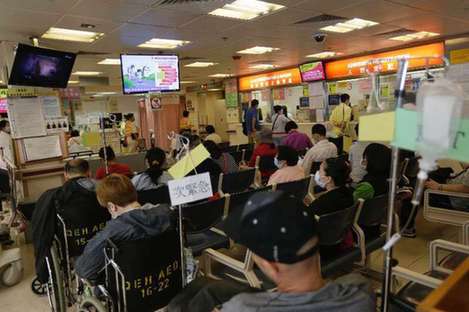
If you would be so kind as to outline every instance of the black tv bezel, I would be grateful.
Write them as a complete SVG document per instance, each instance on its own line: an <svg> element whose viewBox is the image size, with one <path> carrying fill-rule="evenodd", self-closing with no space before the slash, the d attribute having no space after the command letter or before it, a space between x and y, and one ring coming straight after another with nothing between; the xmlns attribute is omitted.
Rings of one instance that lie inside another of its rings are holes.
<svg viewBox="0 0 469 312"><path fill-rule="evenodd" d="M300 78L301 76L302 83L311 83L323 81L326 81L327 79L325 67L325 62L321 61L312 61L308 62L305 62L301 64L298 65L298 67L300 74ZM304 80L303 77L301 69L301 65L302 66L306 64L310 64L311 63L321 63L323 68L324 77L323 79L307 81Z"/></svg>
<svg viewBox="0 0 469 312"><path fill-rule="evenodd" d="M8 81L8 85L19 86L42 87L47 88L64 89L68 87L68 82L72 73L73 69L76 59L77 55L75 53L56 50L32 46L20 43L19 43L17 47L15 57ZM19 66L19 59L17 56L19 51L23 52L30 52L39 51L46 52L43 54L55 57L64 58L65 55L74 57L71 63L70 72L64 84L59 85L47 83L26 83L18 84L18 81L12 81L12 75L15 71L15 68Z"/></svg>
<svg viewBox="0 0 469 312"><path fill-rule="evenodd" d="M132 53L121 53L120 56L120 61L121 77L122 91L124 95L141 94L155 93L162 92L160 93L180 92L181 90L180 68L180 62L179 55L177 54L154 54ZM131 92L125 92L124 79L123 67L122 56L176 56L178 59L178 82L179 88L174 90L160 90Z"/></svg>

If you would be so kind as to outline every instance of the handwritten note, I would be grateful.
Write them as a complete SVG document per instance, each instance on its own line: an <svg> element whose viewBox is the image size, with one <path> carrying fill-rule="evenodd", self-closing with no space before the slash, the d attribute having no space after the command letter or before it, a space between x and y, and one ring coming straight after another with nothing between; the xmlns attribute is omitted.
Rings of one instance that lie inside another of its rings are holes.
<svg viewBox="0 0 469 312"><path fill-rule="evenodd" d="M205 173L187 177L182 179L168 181L169 192L172 206L180 205L208 198L214 195L213 194L210 177L209 173Z"/></svg>
<svg viewBox="0 0 469 312"><path fill-rule="evenodd" d="M41 136L46 135L46 126L44 118L41 100L40 98L9 98L8 103L9 117L11 125L13 138L20 138Z"/></svg>
<svg viewBox="0 0 469 312"><path fill-rule="evenodd" d="M209 153L201 143L200 145L191 150L188 155L185 156L168 170L169 173L173 178L178 179L182 178L185 176L206 159L210 157Z"/></svg>

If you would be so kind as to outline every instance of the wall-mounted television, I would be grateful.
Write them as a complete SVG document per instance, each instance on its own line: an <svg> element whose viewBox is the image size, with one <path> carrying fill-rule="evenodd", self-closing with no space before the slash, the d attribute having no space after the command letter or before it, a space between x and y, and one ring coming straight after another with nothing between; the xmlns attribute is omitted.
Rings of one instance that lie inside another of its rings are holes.
<svg viewBox="0 0 469 312"><path fill-rule="evenodd" d="M324 80L325 78L325 74L324 67L322 63L323 62L309 62L311 63L306 63L299 66L300 71L302 80L304 82L310 82Z"/></svg>
<svg viewBox="0 0 469 312"><path fill-rule="evenodd" d="M179 60L177 55L161 55L121 54L121 60L122 82L124 94L129 94L155 92L168 92L180 90L179 69Z"/></svg>
<svg viewBox="0 0 469 312"><path fill-rule="evenodd" d="M9 85L28 86L54 88L66 88L71 74L76 57L74 53L65 52L19 44L17 48L13 65L8 82Z"/></svg>

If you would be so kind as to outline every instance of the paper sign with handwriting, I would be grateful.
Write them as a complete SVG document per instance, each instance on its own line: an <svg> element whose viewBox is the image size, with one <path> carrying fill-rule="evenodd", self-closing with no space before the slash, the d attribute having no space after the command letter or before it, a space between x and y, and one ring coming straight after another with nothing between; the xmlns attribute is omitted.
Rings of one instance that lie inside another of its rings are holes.
<svg viewBox="0 0 469 312"><path fill-rule="evenodd" d="M172 206L174 206L193 202L211 197L213 195L210 177L209 172L188 177L181 179L168 181L169 192Z"/></svg>
<svg viewBox="0 0 469 312"><path fill-rule="evenodd" d="M173 178L178 179L182 178L192 171L201 163L206 159L210 157L209 153L202 144L200 144L188 153L191 155L186 155L179 161L168 170L169 173Z"/></svg>

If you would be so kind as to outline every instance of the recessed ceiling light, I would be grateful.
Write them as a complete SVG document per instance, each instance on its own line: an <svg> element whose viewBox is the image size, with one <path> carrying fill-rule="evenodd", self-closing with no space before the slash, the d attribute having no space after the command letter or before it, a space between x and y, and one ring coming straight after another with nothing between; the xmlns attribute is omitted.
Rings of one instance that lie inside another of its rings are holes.
<svg viewBox="0 0 469 312"><path fill-rule="evenodd" d="M255 64L257 65L253 65L248 68L255 69L270 69L275 68L278 66L271 64Z"/></svg>
<svg viewBox="0 0 469 312"><path fill-rule="evenodd" d="M229 4L227 4L222 7L211 12L208 14L222 17L238 19L246 20L250 20L262 15L265 15L276 11L285 7L285 6L257 0L237 0Z"/></svg>
<svg viewBox="0 0 469 312"><path fill-rule="evenodd" d="M98 64L103 65L119 65L121 64L120 59L116 58L107 58L99 62L98 63Z"/></svg>
<svg viewBox="0 0 469 312"><path fill-rule="evenodd" d="M428 38L438 36L441 34L431 32L421 31L422 32L417 32L409 34L388 38L391 40L402 41L406 41L419 40L424 38Z"/></svg>
<svg viewBox="0 0 469 312"><path fill-rule="evenodd" d="M254 47L239 51L236 53L245 54L263 54L271 52L280 50L279 48L267 47L260 46L256 46Z"/></svg>
<svg viewBox="0 0 469 312"><path fill-rule="evenodd" d="M70 41L82 42L91 43L100 38L105 34L101 33L87 31L67 29L61 28L51 27L48 31L41 36L42 38L47 39L59 40Z"/></svg>
<svg viewBox="0 0 469 312"><path fill-rule="evenodd" d="M209 77L216 78L225 78L230 77L233 75L231 74L227 74L217 73L219 74L214 74L209 76Z"/></svg>
<svg viewBox="0 0 469 312"><path fill-rule="evenodd" d="M70 80L69 79L68 84L79 84L79 81L75 80Z"/></svg>
<svg viewBox="0 0 469 312"><path fill-rule="evenodd" d="M318 58L323 59L332 57L339 54L340 53L338 53L331 51L325 51L323 52L317 53L305 56L311 58Z"/></svg>
<svg viewBox="0 0 469 312"><path fill-rule="evenodd" d="M90 71L77 71L73 73L73 75L78 76L97 76L102 74L102 72Z"/></svg>
<svg viewBox="0 0 469 312"><path fill-rule="evenodd" d="M185 67L208 67L216 65L218 63L208 62L196 62L189 64L185 65Z"/></svg>
<svg viewBox="0 0 469 312"><path fill-rule="evenodd" d="M343 33L349 32L355 30L361 29L379 24L379 23L372 21L362 19L358 18L354 18L343 22L337 23L333 25L328 26L321 28L321 30L326 31L332 32Z"/></svg>
<svg viewBox="0 0 469 312"><path fill-rule="evenodd" d="M182 81L179 83L184 84L189 84L196 83L196 81Z"/></svg>
<svg viewBox="0 0 469 312"><path fill-rule="evenodd" d="M177 40L167 39L154 38L150 40L149 40L144 43L140 44L138 47L143 48L148 48L167 49L174 49L179 47L190 43L190 41Z"/></svg>

